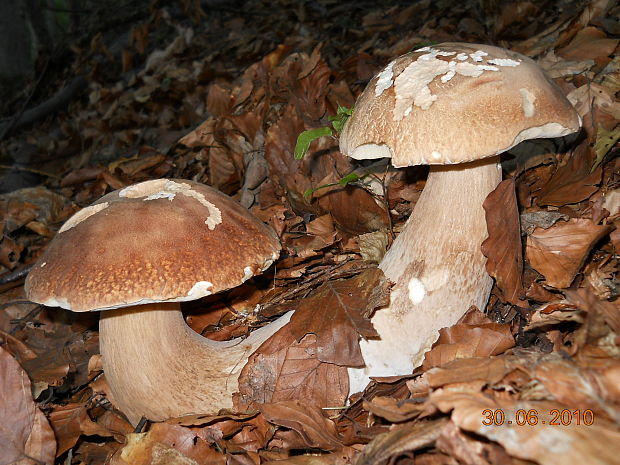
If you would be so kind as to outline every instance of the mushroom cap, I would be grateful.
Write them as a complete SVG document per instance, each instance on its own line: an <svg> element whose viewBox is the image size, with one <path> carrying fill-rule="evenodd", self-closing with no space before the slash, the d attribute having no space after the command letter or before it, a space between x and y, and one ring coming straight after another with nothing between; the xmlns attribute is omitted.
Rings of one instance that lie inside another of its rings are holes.
<svg viewBox="0 0 620 465"><path fill-rule="evenodd" d="M577 131L581 124L579 116L562 92L530 58L515 52L488 45L453 43L445 43L429 47L424 47L395 59L373 78L357 100L353 114L346 123L340 138L341 152L355 159L391 157L393 165L397 167L426 164L445 164L466 162L497 155L527 139L562 136Z"/></svg>
<svg viewBox="0 0 620 465"><path fill-rule="evenodd" d="M49 306L58 306L75 311L103 310L155 302L169 302L193 300L237 286L267 268L278 258L281 247L277 236L273 231L231 198L212 188L192 181L160 179L140 183L110 193L73 215L62 227L29 273L25 284L26 294L30 300Z"/></svg>

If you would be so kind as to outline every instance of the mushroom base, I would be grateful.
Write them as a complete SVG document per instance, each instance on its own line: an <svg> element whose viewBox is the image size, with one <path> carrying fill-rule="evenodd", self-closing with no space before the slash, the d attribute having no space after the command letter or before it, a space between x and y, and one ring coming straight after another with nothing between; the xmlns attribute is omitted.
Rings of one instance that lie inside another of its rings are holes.
<svg viewBox="0 0 620 465"><path fill-rule="evenodd" d="M268 338L290 320L290 312L268 325L255 331L246 339L239 338L229 341L213 341L198 334L186 325L178 303L155 303L102 312L100 320L100 346L106 378L110 388L113 401L135 426L142 416L154 421L159 421L188 414L213 413L232 406L232 394L238 390L238 375L252 353Z"/></svg>
<svg viewBox="0 0 620 465"><path fill-rule="evenodd" d="M409 374L422 363L424 354L437 339L439 329L453 325L472 305L484 309L492 286L492 280L485 270L486 259L479 248L487 235L486 220L482 204L486 197L501 182L501 170L498 156L480 161L452 166L431 166L426 185L408 221L379 265L389 279L396 284L392 288L389 307L377 311L371 319L380 336L380 340L361 340L360 344L366 367L349 369L351 393L363 390L372 376L376 377Z"/></svg>

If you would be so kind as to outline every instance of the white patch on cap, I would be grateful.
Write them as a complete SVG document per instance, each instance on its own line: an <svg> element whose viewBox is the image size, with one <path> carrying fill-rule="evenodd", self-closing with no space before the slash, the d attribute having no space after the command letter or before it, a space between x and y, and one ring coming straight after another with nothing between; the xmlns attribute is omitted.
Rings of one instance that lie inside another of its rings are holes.
<svg viewBox="0 0 620 465"><path fill-rule="evenodd" d="M412 278L408 284L408 295L410 300L414 305L420 303L425 298L426 294L426 290L424 284L420 280L416 278Z"/></svg>
<svg viewBox="0 0 620 465"><path fill-rule="evenodd" d="M242 283L254 276L252 269L248 266L247 265L244 269L244 276L242 279Z"/></svg>
<svg viewBox="0 0 620 465"><path fill-rule="evenodd" d="M106 201L101 203L97 204L86 207L81 210L77 212L67 220L59 230L58 233L62 233L74 227L91 216L92 216L105 209L110 205Z"/></svg>
<svg viewBox="0 0 620 465"><path fill-rule="evenodd" d="M394 120L399 121L410 113L412 105L416 105L423 109L428 109L437 97L432 95L428 86L436 77L449 71L449 61L440 60L430 54L418 58L416 61L411 63L395 80L396 99L393 114Z"/></svg>
<svg viewBox="0 0 620 465"><path fill-rule="evenodd" d="M431 159L437 161L442 159L443 157L441 153L437 151L433 151L431 154Z"/></svg>
<svg viewBox="0 0 620 465"><path fill-rule="evenodd" d="M375 88L375 96L380 96L383 92L385 90L392 86L394 82L393 79L393 67L396 61L392 61L379 73Z"/></svg>
<svg viewBox="0 0 620 465"><path fill-rule="evenodd" d="M171 201L174 199L176 194L172 192L162 191L160 191L145 198L144 201L153 200L164 198L168 199Z"/></svg>
<svg viewBox="0 0 620 465"><path fill-rule="evenodd" d="M518 66L522 63L521 62L516 60L501 58L497 58L489 60L488 59L488 63L499 66L514 67Z"/></svg>
<svg viewBox="0 0 620 465"><path fill-rule="evenodd" d="M480 50L474 52L469 55L473 61L478 62L482 61L484 57L488 55L488 53Z"/></svg>
<svg viewBox="0 0 620 465"><path fill-rule="evenodd" d="M531 117L535 115L536 109L535 104L536 96L526 88L520 88L519 91L522 97L522 106L523 112L526 117Z"/></svg>
<svg viewBox="0 0 620 465"><path fill-rule="evenodd" d="M199 281L194 284L187 294L187 298L184 300L193 300L198 299L205 296L211 295L213 291L209 290L214 286L211 282L205 281Z"/></svg>
<svg viewBox="0 0 620 465"><path fill-rule="evenodd" d="M515 60L502 58L492 59L484 63L486 57L489 53L479 50L469 54L461 52L447 51L430 47L423 47L415 52L424 52L406 67L397 77L393 80L393 62L380 73L375 90L377 96L394 83L395 89L395 103L393 111L393 119L398 122L412 113L414 106L426 111L438 97L432 94L429 86L438 75L442 83L447 83L457 75L469 77L478 77L486 71L498 72L502 66L516 67L521 63ZM450 60L441 59L438 57L451 57L455 58Z"/></svg>
<svg viewBox="0 0 620 465"><path fill-rule="evenodd" d="M221 211L213 204L207 200L204 195L192 189L191 185L187 183L177 182L165 179L158 179L143 182L123 189L119 192L119 197L134 198L140 198L145 197L143 201L148 201L160 199L168 199L172 201L177 193L195 199L208 209L209 215L205 221L205 223L209 229L213 230L216 226L222 222Z"/></svg>

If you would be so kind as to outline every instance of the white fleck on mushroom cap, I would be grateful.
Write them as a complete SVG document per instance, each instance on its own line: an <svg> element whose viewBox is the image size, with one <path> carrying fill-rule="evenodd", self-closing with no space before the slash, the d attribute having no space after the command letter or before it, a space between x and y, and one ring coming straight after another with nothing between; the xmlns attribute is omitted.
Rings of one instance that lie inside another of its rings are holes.
<svg viewBox="0 0 620 465"><path fill-rule="evenodd" d="M430 47L424 47L395 59L373 78L358 99L352 115L347 122L340 137L341 152L355 159L391 157L395 167L427 164L445 164L466 162L500 154L526 139L562 136L577 131L581 124L579 116L557 85L547 78L534 61L523 55L494 46L458 43L446 43Z"/></svg>
<svg viewBox="0 0 620 465"><path fill-rule="evenodd" d="M102 310L149 303L193 300L235 287L266 269L278 258L281 246L277 234L228 196L206 185L186 180L157 179L137 184L109 193L90 206L79 211L66 222L29 273L24 286L29 300L49 306L57 306L76 311Z"/></svg>

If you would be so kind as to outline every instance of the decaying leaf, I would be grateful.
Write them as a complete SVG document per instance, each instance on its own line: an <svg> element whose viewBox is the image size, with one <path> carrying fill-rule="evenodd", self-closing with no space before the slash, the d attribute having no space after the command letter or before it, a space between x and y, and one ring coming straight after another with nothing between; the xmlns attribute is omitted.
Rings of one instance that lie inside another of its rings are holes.
<svg viewBox="0 0 620 465"><path fill-rule="evenodd" d="M420 423L412 423L406 424L386 433L380 434L367 445L356 461L356 465L372 465L385 462L391 457L394 457L410 451L414 451L432 446L439 436L443 427L448 421L444 419Z"/></svg>
<svg viewBox="0 0 620 465"><path fill-rule="evenodd" d="M577 148L564 164L559 167L552 177L541 190L536 193L537 200L537 204L543 206L547 205L560 206L577 203L590 197L593 193L597 191L597 186L600 182L602 173L599 167L592 172L592 158L589 146L585 140Z"/></svg>
<svg viewBox="0 0 620 465"><path fill-rule="evenodd" d="M90 414L85 404L81 403L72 403L62 406L58 406L54 408L49 417L50 422L58 442L58 454L62 454L67 450L74 447L81 435L97 435L103 437L112 437L116 435L122 436L131 432L133 428L129 423L118 415L111 411L103 411L99 417Z"/></svg>
<svg viewBox="0 0 620 465"><path fill-rule="evenodd" d="M590 250L598 241L612 230L612 226L602 225L597 225L590 220L573 218L566 222L558 222L552 227L546 230L538 228L527 238L526 254L531 266L544 276L548 284L557 288L565 288L570 286L576 275L580 270Z"/></svg>
<svg viewBox="0 0 620 465"><path fill-rule="evenodd" d="M596 155L596 160L591 169L594 170L600 166L607 154L611 149L620 139L620 126L617 127L610 131L607 130L600 125L597 130L597 138L593 149Z"/></svg>
<svg viewBox="0 0 620 465"><path fill-rule="evenodd" d="M494 191L489 194L483 203L489 236L481 245L482 253L487 257L486 270L496 281L496 285L500 292L503 300L514 305L526 306L527 302L522 300L524 292L522 281L523 263L518 209L516 200L514 179L510 178L501 182Z"/></svg>
<svg viewBox="0 0 620 465"><path fill-rule="evenodd" d="M2 419L0 423L0 465L29 465L35 462L49 464L53 464L56 451L56 443L53 432L45 416L38 408L32 398L30 381L26 373L9 353L0 346L0 412L2 412Z"/></svg>
<svg viewBox="0 0 620 465"><path fill-rule="evenodd" d="M494 323L478 310L471 309L453 326L439 330L439 337L430 351L425 354L423 366L427 368L439 366L459 358L486 357L499 354L514 346L515 342L510 330L510 325Z"/></svg>
<svg viewBox="0 0 620 465"><path fill-rule="evenodd" d="M210 448L209 444L191 430L181 426L162 423L157 423L152 425L147 433L132 433L127 435L127 444L117 452L111 462L112 465L198 465L205 463L217 465L226 463L225 456Z"/></svg>
<svg viewBox="0 0 620 465"><path fill-rule="evenodd" d="M359 335L368 338L379 337L366 317L377 307L387 305L389 301L388 284L382 272L377 268L371 268L352 278L326 282L308 297L290 306L296 310L289 325L294 336L298 340L310 332L316 334L319 351L317 355L320 361L347 366L363 366L363 360L358 343Z"/></svg>
<svg viewBox="0 0 620 465"><path fill-rule="evenodd" d="M268 422L280 426L293 430L298 436L298 447L316 448L324 450L333 450L341 446L334 423L323 416L319 408L297 401L288 401L261 405L259 409Z"/></svg>
<svg viewBox="0 0 620 465"><path fill-rule="evenodd" d="M347 369L344 367L318 360L319 350L315 334L308 334L297 342L288 325L283 328L252 355L239 376L239 391L243 402L247 403L251 401L260 403L299 400L317 405L330 406L338 406L343 403L349 390Z"/></svg>

